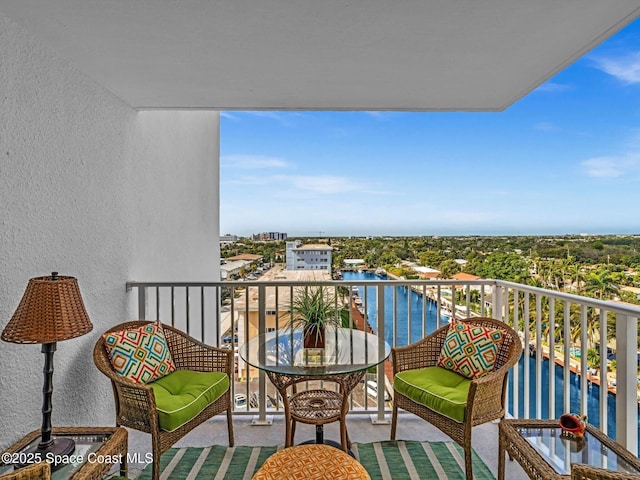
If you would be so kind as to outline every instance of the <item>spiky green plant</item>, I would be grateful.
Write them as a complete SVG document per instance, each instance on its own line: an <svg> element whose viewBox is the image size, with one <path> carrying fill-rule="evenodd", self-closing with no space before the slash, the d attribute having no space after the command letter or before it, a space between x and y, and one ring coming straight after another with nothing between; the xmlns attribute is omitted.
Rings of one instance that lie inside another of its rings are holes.
<svg viewBox="0 0 640 480"><path fill-rule="evenodd" d="M307 285L296 290L295 294L290 306L292 315L290 326L292 328L300 327L306 330L311 330L319 337L321 333L326 327L333 326L340 327L343 322L341 313L344 307L334 293L328 291L328 288L321 285Z"/></svg>

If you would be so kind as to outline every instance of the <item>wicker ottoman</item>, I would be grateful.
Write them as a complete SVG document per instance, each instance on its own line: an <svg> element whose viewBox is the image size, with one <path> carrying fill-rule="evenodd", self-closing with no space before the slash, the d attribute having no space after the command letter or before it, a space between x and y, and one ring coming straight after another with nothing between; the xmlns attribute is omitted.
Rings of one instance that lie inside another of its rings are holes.
<svg viewBox="0 0 640 480"><path fill-rule="evenodd" d="M253 477L253 480L285 480L289 479L322 480L370 480L370 476L360 463L342 450L331 446L319 444L311 444L290 447L279 451L269 457Z"/></svg>

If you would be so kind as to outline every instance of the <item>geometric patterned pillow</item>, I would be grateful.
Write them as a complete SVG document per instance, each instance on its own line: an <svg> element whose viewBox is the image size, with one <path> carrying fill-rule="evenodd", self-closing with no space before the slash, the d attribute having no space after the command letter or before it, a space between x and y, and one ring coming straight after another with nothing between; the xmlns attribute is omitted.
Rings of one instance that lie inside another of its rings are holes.
<svg viewBox="0 0 640 480"><path fill-rule="evenodd" d="M504 331L452 321L443 345L437 365L460 374L465 377L472 379L484 376L494 370L496 358L504 336Z"/></svg>
<svg viewBox="0 0 640 480"><path fill-rule="evenodd" d="M106 344L106 348L113 369L119 374L136 382L145 384L151 382L176 370L170 354L162 327L155 324L149 324L144 326L103 334Z"/></svg>

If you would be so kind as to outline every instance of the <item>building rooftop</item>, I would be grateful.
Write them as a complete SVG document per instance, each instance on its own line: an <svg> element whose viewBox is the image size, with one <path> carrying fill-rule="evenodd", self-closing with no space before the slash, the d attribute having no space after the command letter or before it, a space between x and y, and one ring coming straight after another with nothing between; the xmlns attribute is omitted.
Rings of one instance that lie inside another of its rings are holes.
<svg viewBox="0 0 640 480"><path fill-rule="evenodd" d="M477 280L481 278L481 277L467 273L462 272L458 273L457 273L451 277L452 279L457 280Z"/></svg>
<svg viewBox="0 0 640 480"><path fill-rule="evenodd" d="M330 245L324 244L307 244L305 245L301 245L297 247L293 248L296 250L333 250L333 249Z"/></svg>
<svg viewBox="0 0 640 480"><path fill-rule="evenodd" d="M329 271L319 270L285 270L280 266L276 266L263 274L257 281L260 282L274 281L291 282L307 282L314 283L332 280ZM291 288L284 286L281 288L274 286L267 286L265 289L265 308L268 310L282 309L287 307L290 303L291 299ZM253 286L248 287L249 311L258 310L258 287ZM235 306L236 310L244 311L246 306L245 293L243 292L235 301Z"/></svg>
<svg viewBox="0 0 640 480"><path fill-rule="evenodd" d="M412 268L416 271L423 274L431 274L435 273L439 274L440 272L439 270L428 267L420 266L413 266Z"/></svg>
<svg viewBox="0 0 640 480"><path fill-rule="evenodd" d="M250 261L250 262L257 261L263 258L263 256L262 255L250 254L242 254L231 257L227 258L228 261L245 260Z"/></svg>

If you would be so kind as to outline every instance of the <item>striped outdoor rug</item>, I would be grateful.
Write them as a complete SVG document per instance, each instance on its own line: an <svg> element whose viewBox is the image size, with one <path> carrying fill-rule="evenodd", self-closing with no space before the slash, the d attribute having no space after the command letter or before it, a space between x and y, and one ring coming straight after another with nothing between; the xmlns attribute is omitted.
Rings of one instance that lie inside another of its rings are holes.
<svg viewBox="0 0 640 480"><path fill-rule="evenodd" d="M464 480L464 455L462 449L454 442L385 441L383 442L353 444L352 451L369 473L373 480L419 480L426 479L449 480ZM267 458L282 447L251 447L243 446L235 447L214 446L205 448L189 448L171 449L163 455L161 461L162 471L161 480L181 479L190 480L224 480L249 480ZM474 452L473 456L474 476L475 480L495 480L490 470ZM152 478L150 464L138 479L143 480Z"/></svg>

